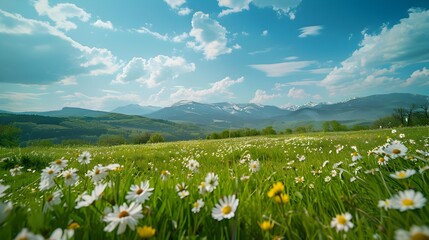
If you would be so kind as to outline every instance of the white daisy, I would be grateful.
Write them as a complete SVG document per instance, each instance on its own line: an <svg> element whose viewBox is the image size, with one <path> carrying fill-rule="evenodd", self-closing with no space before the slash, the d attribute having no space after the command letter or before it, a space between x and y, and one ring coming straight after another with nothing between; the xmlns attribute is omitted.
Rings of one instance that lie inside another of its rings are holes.
<svg viewBox="0 0 429 240"><path fill-rule="evenodd" d="M20 171L24 168L21 166L17 166L14 168L10 169L10 173L12 177L13 176L21 175L22 171Z"/></svg>
<svg viewBox="0 0 429 240"><path fill-rule="evenodd" d="M35 234L29 231L28 230L27 228L23 228L19 234L15 237L15 240L19 240L23 239L28 240L44 240L44 237L38 234Z"/></svg>
<svg viewBox="0 0 429 240"><path fill-rule="evenodd" d="M410 231L408 231L401 229L395 231L395 240L415 240L420 239L422 240L429 239L429 227L427 226L419 226L413 225L410 229Z"/></svg>
<svg viewBox="0 0 429 240"><path fill-rule="evenodd" d="M237 200L235 195L230 195L232 196L224 196L222 200L221 198L219 201L212 210L212 217L217 220L220 221L224 219L229 219L234 217L235 216L235 212L237 208L239 203L239 199L238 198Z"/></svg>
<svg viewBox="0 0 429 240"><path fill-rule="evenodd" d="M63 232L63 229L59 228L57 228L51 235L47 240L67 240L72 239L72 238L74 234L74 230L72 229L65 229Z"/></svg>
<svg viewBox="0 0 429 240"><path fill-rule="evenodd" d="M0 198L1 198L6 195L5 194L4 192L11 186L6 185L2 185L0 182Z"/></svg>
<svg viewBox="0 0 429 240"><path fill-rule="evenodd" d="M392 208L400 210L402 212L407 210L418 209L424 207L427 200L426 199L421 192L416 192L412 189L407 190L403 191L400 192L392 198Z"/></svg>
<svg viewBox="0 0 429 240"><path fill-rule="evenodd" d="M94 167L93 169L88 171L86 175L87 176L91 177L92 181L95 183L99 182L103 180L107 177L108 173L108 169L100 164L99 164L95 166Z"/></svg>
<svg viewBox="0 0 429 240"><path fill-rule="evenodd" d="M330 176L326 176L324 179L325 182L330 182L331 181L331 177Z"/></svg>
<svg viewBox="0 0 429 240"><path fill-rule="evenodd" d="M162 170L161 173L160 177L162 178L160 179L164 181L167 180L169 175L170 175L170 172L167 170Z"/></svg>
<svg viewBox="0 0 429 240"><path fill-rule="evenodd" d="M390 177L397 179L404 179L408 178L416 173L416 170L411 169L407 169L407 170L398 171L394 173L392 173L391 172Z"/></svg>
<svg viewBox="0 0 429 240"><path fill-rule="evenodd" d="M260 165L259 160L252 160L249 164L249 171L253 173L254 173L260 170Z"/></svg>
<svg viewBox="0 0 429 240"><path fill-rule="evenodd" d="M74 207L77 209L84 207L87 207L100 198L105 189L107 185L108 184L98 184L100 185L96 185L95 189L92 191L90 195L89 195L85 192L81 195L80 199L76 199L78 202L76 206Z"/></svg>
<svg viewBox="0 0 429 240"><path fill-rule="evenodd" d="M383 157L379 157L377 163L380 165L387 165L389 160L389 158L387 155Z"/></svg>
<svg viewBox="0 0 429 240"><path fill-rule="evenodd" d="M387 145L385 147L383 150L385 154L387 154L390 158L394 159L398 157L403 157L406 155L408 148L399 141L395 140Z"/></svg>
<svg viewBox="0 0 429 240"><path fill-rule="evenodd" d="M116 206L118 205L113 206L113 212L106 215L102 220L109 223L103 230L107 232L111 232L119 225L117 232L118 235L123 233L126 230L127 226L132 230L134 230L137 224L139 219L143 218L142 209L141 203L132 202L129 206L125 203L121 206Z"/></svg>
<svg viewBox="0 0 429 240"><path fill-rule="evenodd" d="M194 213L198 213L205 204L203 200L204 199L199 199L194 203L193 204L192 212Z"/></svg>
<svg viewBox="0 0 429 240"><path fill-rule="evenodd" d="M148 200L151 195L154 188L150 188L149 181L143 181L145 182L141 182L140 185L133 185L130 187L130 191L127 194L126 198L129 202L134 201L135 201L138 203L143 203L147 200Z"/></svg>
<svg viewBox="0 0 429 240"><path fill-rule="evenodd" d="M353 228L354 224L351 222L352 216L350 213L347 212L343 214L339 214L331 220L331 227L336 229L337 232L341 231L345 231L346 232L352 228Z"/></svg>
<svg viewBox="0 0 429 240"><path fill-rule="evenodd" d="M58 159L50 163L50 165L55 168L56 168L61 171L63 169L68 166L68 160L67 160L63 158L59 159Z"/></svg>
<svg viewBox="0 0 429 240"><path fill-rule="evenodd" d="M63 171L61 175L63 178L66 186L71 186L75 184L78 181L79 177L77 174L77 170L78 171L76 168L73 168Z"/></svg>
<svg viewBox="0 0 429 240"><path fill-rule="evenodd" d="M82 152L79 156L78 159L77 159L80 164L89 164L92 159L91 156L90 152L86 151Z"/></svg>
<svg viewBox="0 0 429 240"><path fill-rule="evenodd" d="M378 207L380 208L384 208L384 210L387 210L392 208L391 199L387 199L383 200L380 200L378 203Z"/></svg>
<svg viewBox="0 0 429 240"><path fill-rule="evenodd" d="M363 158L362 157L358 152L355 152L351 154L352 158L353 163L354 162L359 160Z"/></svg>
<svg viewBox="0 0 429 240"><path fill-rule="evenodd" d="M218 175L213 174L215 173L209 172L211 173L208 173L205 179L205 188L207 192L213 192L213 190L217 187L219 183L218 182Z"/></svg>
<svg viewBox="0 0 429 240"><path fill-rule="evenodd" d="M194 172L198 172L199 166L199 162L193 159L192 159L188 161L186 166L190 171Z"/></svg>
<svg viewBox="0 0 429 240"><path fill-rule="evenodd" d="M178 192L179 197L182 199L188 196L189 196L189 191L185 190Z"/></svg>
<svg viewBox="0 0 429 240"><path fill-rule="evenodd" d="M48 210L51 211L53 210L53 206L57 205L61 203L61 199L62 193L60 189L52 194L48 195L48 196L46 199L45 204L43 208L43 212L46 213Z"/></svg>

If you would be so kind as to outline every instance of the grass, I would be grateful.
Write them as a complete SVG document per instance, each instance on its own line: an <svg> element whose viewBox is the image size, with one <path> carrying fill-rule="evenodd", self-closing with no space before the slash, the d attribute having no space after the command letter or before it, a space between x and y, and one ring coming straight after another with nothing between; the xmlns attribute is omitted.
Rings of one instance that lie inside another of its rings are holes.
<svg viewBox="0 0 429 240"><path fill-rule="evenodd" d="M131 187L147 180L154 190L148 200L141 204L144 217L139 219L136 227L149 226L156 230L155 239L272 239L279 236L288 239L370 239L376 237L383 239L393 239L398 228L408 230L414 225L423 226L429 222L429 207L427 203L410 210L386 209L378 207L380 200L391 199L400 192L411 189L422 194L426 200L429 195L427 171L418 171L429 165L429 136L429 127L402 128L393 133L391 129L337 133L314 133L303 135L292 135L215 140L190 141L143 145L128 145L112 147L37 147L0 149L0 177L4 186L10 186L0 200L3 206L8 202L12 202L13 208L3 212L4 219L0 218L0 236L12 240L23 228L47 238L58 228L65 229L75 226L74 239L140 239L138 232L127 227L123 234L117 235L117 228L110 232L104 230L108 223L102 220L113 206L132 203L125 198ZM41 171L55 160L63 158L69 160L66 169L78 168L79 182L75 185L67 187L63 177L55 177L55 184L51 189L40 191ZM76 209L76 200L85 190L89 194L96 186L86 173L98 164L106 166L117 162L122 167L109 171L103 182L108 183L100 198L87 207ZM388 138L401 141L408 149L406 156L389 160L387 165L379 165L377 161L381 155L367 153L388 142ZM217 221L210 215L221 197L235 195L240 201L233 218ZM347 231L338 231L330 225L333 218L342 213L351 213L353 227ZM214 191L201 195L198 188L210 172L218 175L219 183ZM274 183L284 183L284 192L290 199L285 203L278 203L267 195ZM55 191L60 191L62 196L58 204L53 206L51 210L43 211L44 206ZM412 169L417 172L407 179L394 179L389 174L406 169ZM88 165L82 165L76 160L83 151L90 151L92 160ZM183 182L187 186L188 196L180 198L175 186ZM192 209L199 198L206 204L198 213L193 213ZM199 163L198 173L191 171L186 165L193 159ZM274 222L274 227L264 232L259 226L264 221ZM18 165L23 167L20 175L11 176L10 170ZM261 169L252 173L248 167L256 159ZM162 170L167 170L171 173L165 181L160 178ZM355 151L363 157L359 160L352 162L352 155ZM399 134L406 134L402 139Z"/></svg>

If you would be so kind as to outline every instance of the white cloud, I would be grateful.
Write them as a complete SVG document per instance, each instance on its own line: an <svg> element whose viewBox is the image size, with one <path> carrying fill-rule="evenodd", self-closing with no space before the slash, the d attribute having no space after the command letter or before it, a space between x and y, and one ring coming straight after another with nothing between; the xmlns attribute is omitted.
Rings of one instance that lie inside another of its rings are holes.
<svg viewBox="0 0 429 240"><path fill-rule="evenodd" d="M189 15L192 11L192 10L186 7L185 8L181 8L178 10L178 14L181 16L184 16Z"/></svg>
<svg viewBox="0 0 429 240"><path fill-rule="evenodd" d="M34 6L37 12L41 16L48 16L51 20L55 22L57 28L66 30L66 31L77 28L77 25L69 20L71 18L77 18L82 21L85 22L90 19L91 15L84 10L78 7L74 4L68 3L60 3L52 7L49 4L48 0L39 0L34 2Z"/></svg>
<svg viewBox="0 0 429 240"><path fill-rule="evenodd" d="M298 37L300 38L304 38L310 36L315 36L320 34L320 31L324 28L321 26L306 26L308 27L303 27L299 29L301 33Z"/></svg>
<svg viewBox="0 0 429 240"><path fill-rule="evenodd" d="M0 55L0 62L4 63L4 69L11 69L10 71L6 70L0 73L0 82L10 81L16 83L36 83L36 84L57 82L67 77L83 74L97 75L114 73L122 64L108 49L90 47L80 44L55 27L53 27L48 23L25 18L18 14L13 14L0 10L0 16L3 24L0 24L0 33L4 33L0 42L8 42L8 45L0 44L0 52L5 53ZM26 69L26 71L15 71L16 67Z"/></svg>
<svg viewBox="0 0 429 240"><path fill-rule="evenodd" d="M76 77L74 76L70 76L72 77L67 77L63 79L58 82L61 85L77 85Z"/></svg>
<svg viewBox="0 0 429 240"><path fill-rule="evenodd" d="M364 32L364 37L360 44L358 49L353 52L352 56L343 61L339 67L335 67L322 81L322 85L328 89L331 95L342 92L359 91L364 91L381 87L393 87L401 84L398 75L405 67L412 69L414 65L425 62L429 62L429 44L426 43L429 38L429 11L422 11L411 9L408 18L403 19L397 24L390 28L383 26L379 34L370 35Z"/></svg>
<svg viewBox="0 0 429 240"><path fill-rule="evenodd" d="M261 104L269 100L280 97L282 95L278 94L267 94L267 92L263 90L259 89L257 90L256 91L254 97L250 101L250 103Z"/></svg>
<svg viewBox="0 0 429 240"><path fill-rule="evenodd" d="M306 92L302 89L298 89L293 87L288 91L288 97L290 97L296 99L302 99L307 97L310 96L309 94L305 93Z"/></svg>
<svg viewBox="0 0 429 240"><path fill-rule="evenodd" d="M252 55L261 54L270 52L272 49L270 48L266 48L266 49L255 51L250 52L247 54Z"/></svg>
<svg viewBox="0 0 429 240"><path fill-rule="evenodd" d="M202 51L208 61L209 60L216 59L217 56L224 54L228 54L232 52L231 48L227 47L227 36L226 38L227 31L219 22L214 20L209 17L209 15L199 11L199 12L194 13L192 20L192 29L189 35L195 39L194 43L191 41L187 43L187 46L197 51Z"/></svg>
<svg viewBox="0 0 429 240"><path fill-rule="evenodd" d="M261 34L263 36L267 36L268 34L268 30L264 30Z"/></svg>
<svg viewBox="0 0 429 240"><path fill-rule="evenodd" d="M171 8L176 9L185 3L186 3L186 0L164 0Z"/></svg>
<svg viewBox="0 0 429 240"><path fill-rule="evenodd" d="M256 7L263 8L267 8L265 7L271 8L275 11L280 15L288 15L291 20L295 19L295 11L297 7L301 2L301 0L244 0L218 0L218 6L228 8L222 11L219 15L220 17L234 13L242 12L244 10L249 10L250 3L253 3Z"/></svg>
<svg viewBox="0 0 429 240"><path fill-rule="evenodd" d="M199 101L210 97L214 95L225 95L229 98L233 98L233 93L229 92L229 87L236 84L240 83L244 81L244 77L241 77L235 80L227 77L217 82L212 83L210 88L198 90L195 90L191 88L179 87L178 90L170 95L170 101L175 102L182 100L186 100Z"/></svg>
<svg viewBox="0 0 429 240"><path fill-rule="evenodd" d="M111 30L115 30L115 28L114 28L112 23L110 22L112 21L107 21L105 22L101 20L97 20L97 21L93 23L94 26L100 28Z"/></svg>
<svg viewBox="0 0 429 240"><path fill-rule="evenodd" d="M135 103L141 101L140 95L133 93L126 93L122 92L116 93L113 90L112 92L106 91L104 95L98 96L89 96L85 94L80 92L76 92L70 95L63 96L62 99L66 101L64 105L67 106L84 108L96 110L106 110L107 107L111 109L112 104L117 104L118 101L122 102L131 103Z"/></svg>
<svg viewBox="0 0 429 240"><path fill-rule="evenodd" d="M3 93L0 93L0 99L5 99L13 102L16 101L32 100L36 100L40 98L40 96L46 95L48 93L32 93L14 92L7 92Z"/></svg>
<svg viewBox="0 0 429 240"><path fill-rule="evenodd" d="M219 15L219 17L220 17L231 14L232 13L236 13L240 12L244 10L249 10L249 5L251 1L252 0L218 0L218 5L221 7L225 7L229 9L223 10L222 11Z"/></svg>
<svg viewBox="0 0 429 240"><path fill-rule="evenodd" d="M410 77L406 79L404 83L401 85L405 86L416 85L416 86L429 85L429 68L428 70L425 66L423 69L414 71L410 76Z"/></svg>
<svg viewBox="0 0 429 240"><path fill-rule="evenodd" d="M307 67L315 63L314 61L296 61L294 62L286 62L271 64L260 64L250 65L251 67L264 72L269 77L281 77L287 75L291 73L298 72Z"/></svg>
<svg viewBox="0 0 429 240"><path fill-rule="evenodd" d="M280 91L282 88L292 86L318 86L320 85L320 81L305 80L301 80L301 81L290 82L286 83L276 83L274 87L275 90Z"/></svg>
<svg viewBox="0 0 429 240"><path fill-rule="evenodd" d="M149 29L145 27L140 27L142 28L135 30L139 33L148 34L158 39L165 41L169 40L169 38L167 34L165 34L163 35L157 32L152 31Z"/></svg>
<svg viewBox="0 0 429 240"><path fill-rule="evenodd" d="M174 36L172 39L173 42L182 42L188 38L189 36L189 34L185 32L182 33L182 34Z"/></svg>
<svg viewBox="0 0 429 240"><path fill-rule="evenodd" d="M238 49L236 50L243 48L238 44L236 44L232 47L235 49Z"/></svg>
<svg viewBox="0 0 429 240"><path fill-rule="evenodd" d="M126 64L122 70L122 73L118 74L115 80L111 81L114 83L125 83L131 81L135 81L144 84L148 87L151 88L159 85L160 82L176 79L178 77L182 74L195 71L195 63L188 63L184 58L175 56L171 57L166 56L162 55L157 56L148 60L141 58L135 57Z"/></svg>

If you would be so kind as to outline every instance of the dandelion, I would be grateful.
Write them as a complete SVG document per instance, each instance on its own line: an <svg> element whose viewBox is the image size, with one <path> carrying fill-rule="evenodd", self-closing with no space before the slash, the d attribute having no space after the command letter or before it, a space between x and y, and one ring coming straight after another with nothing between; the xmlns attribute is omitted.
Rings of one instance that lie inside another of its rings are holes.
<svg viewBox="0 0 429 240"><path fill-rule="evenodd" d="M134 230L137 224L139 219L143 218L142 209L142 205L135 202L132 202L129 206L125 203L120 206L116 206L118 205L113 206L113 212L106 215L102 220L109 223L103 230L107 232L111 232L119 225L117 232L117 236L121 234L126 230L127 226L132 230Z"/></svg>
<svg viewBox="0 0 429 240"><path fill-rule="evenodd" d="M271 231L269 230L273 229L274 225L274 222L270 221L264 221L261 223L259 223L259 225L262 231Z"/></svg>
<svg viewBox="0 0 429 240"><path fill-rule="evenodd" d="M157 231L153 228L149 226L144 225L143 227L137 227L137 233L139 237L144 239L148 239L154 236L156 232Z"/></svg>
<svg viewBox="0 0 429 240"><path fill-rule="evenodd" d="M63 158L59 159L58 159L50 163L51 166L58 169L59 171L63 169L68 166L68 160L67 160Z"/></svg>
<svg viewBox="0 0 429 240"><path fill-rule="evenodd" d="M11 186L5 185L4 185L0 183L0 198L1 198L6 195L5 194L4 192Z"/></svg>
<svg viewBox="0 0 429 240"><path fill-rule="evenodd" d="M384 210L387 210L392 208L391 199L387 199L383 200L380 200L378 203L378 207L380 208L384 208Z"/></svg>
<svg viewBox="0 0 429 240"><path fill-rule="evenodd" d="M402 230L404 229L399 229L395 231L395 239L398 240L417 240L419 239L424 240L429 239L429 227L427 226L419 226L413 225L410 229L410 231Z"/></svg>
<svg viewBox="0 0 429 240"><path fill-rule="evenodd" d="M194 213L198 213L205 204L203 200L204 199L198 199L197 201L193 203L193 205L192 212Z"/></svg>
<svg viewBox="0 0 429 240"><path fill-rule="evenodd" d="M149 181L143 181L145 182L141 182L140 185L133 185L130 187L130 191L127 193L126 198L129 202L134 201L135 201L142 204L147 200L148 200L151 195L154 188L150 188Z"/></svg>
<svg viewBox="0 0 429 240"><path fill-rule="evenodd" d="M304 181L304 177L302 176L297 176L299 177L295 177L295 183L303 183Z"/></svg>
<svg viewBox="0 0 429 240"><path fill-rule="evenodd" d="M53 210L53 206L57 205L61 203L61 199L62 193L59 189L59 191L57 191L47 197L46 200L45 204L43 208L43 212L46 213L48 210L51 211Z"/></svg>
<svg viewBox="0 0 429 240"><path fill-rule="evenodd" d="M416 171L412 169L408 169L406 170L398 171L394 173L392 173L391 172L390 177L397 179L404 179L408 178L416 173Z"/></svg>
<svg viewBox="0 0 429 240"><path fill-rule="evenodd" d="M81 153L77 159L80 164L89 164L91 160L92 160L91 155L88 151L85 151Z"/></svg>
<svg viewBox="0 0 429 240"><path fill-rule="evenodd" d="M232 196L225 196L221 199L219 201L212 210L212 217L216 220L220 221L224 219L229 219L234 217L235 216L235 212L237 208L239 203L239 199L237 199L235 195L230 195Z"/></svg>
<svg viewBox="0 0 429 240"><path fill-rule="evenodd" d="M278 182L272 185L274 186L269 190L267 194L269 198L274 198L274 200L278 203L288 203L289 201L289 195L285 193L284 194L285 187L284 189L284 185L282 182Z"/></svg>
<svg viewBox="0 0 429 240"><path fill-rule="evenodd" d="M398 157L404 157L406 154L407 150L408 150L406 146L404 145L399 141L395 140L386 146L385 147L383 150L385 154L386 154L391 157L390 158L394 159Z"/></svg>
<svg viewBox="0 0 429 240"><path fill-rule="evenodd" d="M249 164L249 171L252 173L254 173L260 170L260 164L259 160L252 160Z"/></svg>
<svg viewBox="0 0 429 240"><path fill-rule="evenodd" d="M400 210L402 212L407 210L418 209L424 207L427 200L426 199L421 192L416 192L412 189L408 190L402 191L395 195L392 199L392 208Z"/></svg>
<svg viewBox="0 0 429 240"><path fill-rule="evenodd" d="M86 192L83 193L81 197L77 199L78 202L76 206L74 207L77 209L84 207L88 207L89 206L94 202L100 198L104 191L107 185L108 184L98 184L100 185L96 185L95 189L92 191L90 195L86 194Z"/></svg>
<svg viewBox="0 0 429 240"><path fill-rule="evenodd" d="M160 177L162 178L160 179L164 181L167 180L169 175L170 175L170 172L167 170L162 170L161 173Z"/></svg>
<svg viewBox="0 0 429 240"><path fill-rule="evenodd" d="M217 187L219 183L218 182L218 175L213 174L215 173L209 172L211 173L208 173L205 179L205 188L207 192L213 192L213 190Z"/></svg>
<svg viewBox="0 0 429 240"><path fill-rule="evenodd" d="M350 213L347 212L343 214L339 214L334 217L331 222L331 228L335 228L337 232L341 231L345 231L346 232L352 228L353 228L354 224L351 222L352 216Z"/></svg>
<svg viewBox="0 0 429 240"><path fill-rule="evenodd" d="M66 187L71 186L77 182L79 178L80 177L76 174L78 170L74 168L71 168L71 169L63 171L61 175L64 179L65 185L68 186Z"/></svg>
<svg viewBox="0 0 429 240"><path fill-rule="evenodd" d="M21 240L25 239L32 240L44 240L43 236L39 235L40 234L35 234L31 232L26 228L23 228L19 234L15 237L15 240Z"/></svg>

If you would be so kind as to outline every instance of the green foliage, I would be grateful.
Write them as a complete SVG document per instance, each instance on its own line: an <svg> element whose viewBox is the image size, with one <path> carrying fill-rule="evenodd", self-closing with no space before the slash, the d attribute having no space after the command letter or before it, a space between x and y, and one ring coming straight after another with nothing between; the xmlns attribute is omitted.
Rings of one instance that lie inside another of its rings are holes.
<svg viewBox="0 0 429 240"><path fill-rule="evenodd" d="M151 136L152 135L148 132L135 132L137 133L133 133L130 137L130 142L133 144L146 144L149 140Z"/></svg>
<svg viewBox="0 0 429 240"><path fill-rule="evenodd" d="M348 131L347 126L343 125L339 122L335 120L331 120L333 121L327 121L323 122L322 127L323 131L325 132L329 132Z"/></svg>
<svg viewBox="0 0 429 240"><path fill-rule="evenodd" d="M20 140L20 138L22 131L21 129L16 127L12 125L0 125L0 146L7 147L14 147L19 146Z"/></svg>
<svg viewBox="0 0 429 240"><path fill-rule="evenodd" d="M42 139L38 140L32 140L27 143L27 146L38 147L50 147L54 145L54 144L53 140L49 139Z"/></svg>
<svg viewBox="0 0 429 240"><path fill-rule="evenodd" d="M111 146L125 144L126 141L123 135L115 135L109 134L105 134L100 136L98 141L97 144L103 146Z"/></svg>
<svg viewBox="0 0 429 240"><path fill-rule="evenodd" d="M262 135L275 135L276 133L276 132L273 128L272 126L268 126L263 129L262 130Z"/></svg>
<svg viewBox="0 0 429 240"><path fill-rule="evenodd" d="M163 136L161 134L157 133L153 133L150 137L150 138L148 142L149 143L160 143L165 141Z"/></svg>
<svg viewBox="0 0 429 240"><path fill-rule="evenodd" d="M285 130L285 134L292 134L293 132L293 130L289 128L286 128Z"/></svg>
<svg viewBox="0 0 429 240"><path fill-rule="evenodd" d="M256 129L245 128L243 129L226 129L219 133L215 132L212 132L209 136L208 134L207 139L217 139L236 138L241 137L256 136L261 135L261 132Z"/></svg>

